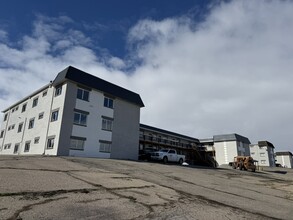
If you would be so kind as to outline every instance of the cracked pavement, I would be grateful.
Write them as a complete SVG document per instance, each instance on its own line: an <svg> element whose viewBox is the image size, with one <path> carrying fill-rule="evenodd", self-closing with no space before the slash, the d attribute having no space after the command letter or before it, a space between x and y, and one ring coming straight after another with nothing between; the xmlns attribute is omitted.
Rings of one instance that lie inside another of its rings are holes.
<svg viewBox="0 0 293 220"><path fill-rule="evenodd" d="M186 167L175 165L165 165L157 163L152 163L92 158L52 157L33 156L28 157L0 156L0 219L92 219L241 219L292 219L293 213L293 170L277 168L260 171L255 173L229 169L212 169L201 167Z"/></svg>

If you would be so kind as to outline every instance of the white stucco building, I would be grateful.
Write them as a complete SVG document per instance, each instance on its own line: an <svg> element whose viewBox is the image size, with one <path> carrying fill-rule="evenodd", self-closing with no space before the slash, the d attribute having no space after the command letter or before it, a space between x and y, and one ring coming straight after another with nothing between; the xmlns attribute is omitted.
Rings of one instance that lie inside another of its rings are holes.
<svg viewBox="0 0 293 220"><path fill-rule="evenodd" d="M139 95L135 93L118 86L70 66L59 73L53 81L3 111L4 115L0 135L0 154L19 154L23 155L27 154L62 155L109 158L128 159L132 159L136 160L138 157L139 134L140 109L144 105Z"/></svg>
<svg viewBox="0 0 293 220"><path fill-rule="evenodd" d="M251 156L253 159L258 161L259 166L264 166L275 167L275 166L274 145L271 143L267 141L258 141L258 144L251 144L250 146L250 150Z"/></svg>
<svg viewBox="0 0 293 220"><path fill-rule="evenodd" d="M293 154L291 152L287 151L288 152L277 152L275 153L276 157L276 163L280 164L283 167L289 168L293 168Z"/></svg>
<svg viewBox="0 0 293 220"><path fill-rule="evenodd" d="M235 134L214 135L213 138L213 148L215 152L215 159L218 164L219 165L228 164L233 161L235 156L248 156L250 155L249 146L250 142L248 138L234 133Z"/></svg>

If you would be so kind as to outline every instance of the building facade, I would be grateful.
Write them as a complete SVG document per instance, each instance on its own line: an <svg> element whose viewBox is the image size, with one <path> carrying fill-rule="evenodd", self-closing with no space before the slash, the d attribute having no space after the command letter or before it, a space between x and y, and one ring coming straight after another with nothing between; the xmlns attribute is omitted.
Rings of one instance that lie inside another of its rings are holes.
<svg viewBox="0 0 293 220"><path fill-rule="evenodd" d="M276 157L276 163L280 164L282 167L289 168L293 168L293 155L292 153L288 151L289 152L277 152L275 153Z"/></svg>
<svg viewBox="0 0 293 220"><path fill-rule="evenodd" d="M202 160L199 150L200 145L198 139L184 135L173 132L158 128L143 124L140 124L139 148L140 152L150 152L162 149L175 149L178 153L186 155L186 160L190 163L197 161Z"/></svg>
<svg viewBox="0 0 293 220"><path fill-rule="evenodd" d="M211 156L213 156L217 164L217 166L220 165L228 164L233 161L235 156L248 156L250 155L249 146L250 142L249 139L243 136L236 134L225 134L223 135L214 135L213 138L206 139L202 139L200 140L202 147L204 147L207 152L209 152Z"/></svg>
<svg viewBox="0 0 293 220"><path fill-rule="evenodd" d="M62 71L56 76L55 80L11 106L3 111L4 115L3 121L1 126L0 141L0 154L27 154L77 156L125 159L131 159L136 160L138 156L140 108L145 107L139 95L135 93L118 86L70 66Z"/></svg>
<svg viewBox="0 0 293 220"><path fill-rule="evenodd" d="M274 149L274 145L271 143L267 141L259 141L258 144L251 144L250 146L250 150L251 156L253 159L258 161L258 165L260 166L264 166L275 167L275 160Z"/></svg>

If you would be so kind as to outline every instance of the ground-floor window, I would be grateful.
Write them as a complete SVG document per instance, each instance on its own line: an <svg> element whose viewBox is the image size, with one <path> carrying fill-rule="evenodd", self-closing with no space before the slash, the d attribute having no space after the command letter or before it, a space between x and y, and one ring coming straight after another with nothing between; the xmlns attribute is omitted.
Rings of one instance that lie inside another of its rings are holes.
<svg viewBox="0 0 293 220"><path fill-rule="evenodd" d="M100 140L99 143L100 141L100 145L99 152L108 153L109 153L111 152L111 148L112 142L108 141Z"/></svg>
<svg viewBox="0 0 293 220"><path fill-rule="evenodd" d="M84 150L84 146L86 139L87 138L81 137L71 136L70 143L70 149L75 150L82 150L82 151Z"/></svg>
<svg viewBox="0 0 293 220"><path fill-rule="evenodd" d="M30 148L30 141L26 142L25 145L24 152L29 152Z"/></svg>
<svg viewBox="0 0 293 220"><path fill-rule="evenodd" d="M54 141L55 137L49 137L47 141L47 149L53 149L54 147Z"/></svg>
<svg viewBox="0 0 293 220"><path fill-rule="evenodd" d="M266 164L266 160L261 160L261 164Z"/></svg>

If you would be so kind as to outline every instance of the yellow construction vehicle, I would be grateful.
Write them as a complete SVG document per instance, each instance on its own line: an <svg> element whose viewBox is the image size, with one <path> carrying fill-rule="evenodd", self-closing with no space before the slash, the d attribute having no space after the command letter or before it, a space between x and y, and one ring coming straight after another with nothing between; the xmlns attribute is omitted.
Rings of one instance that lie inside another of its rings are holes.
<svg viewBox="0 0 293 220"><path fill-rule="evenodd" d="M235 161L231 162L232 166L232 168L236 169L239 168L241 170L252 170L250 171L255 172L256 168L255 163L254 165L255 160L252 157L248 156L236 156L235 158L234 156L234 160Z"/></svg>

